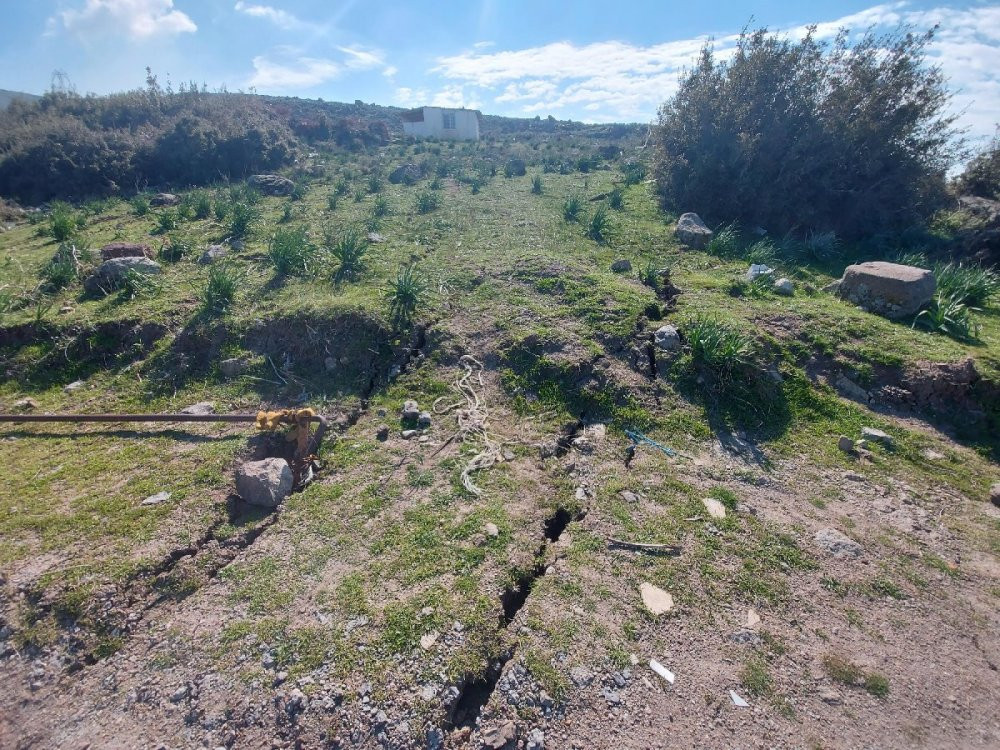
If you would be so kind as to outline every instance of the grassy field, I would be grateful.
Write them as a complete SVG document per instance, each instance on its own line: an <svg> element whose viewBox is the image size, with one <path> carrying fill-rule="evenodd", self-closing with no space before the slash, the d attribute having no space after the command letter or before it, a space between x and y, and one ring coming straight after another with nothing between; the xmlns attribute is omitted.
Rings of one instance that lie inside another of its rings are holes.
<svg viewBox="0 0 1000 750"><path fill-rule="evenodd" d="M232 469L246 451L248 430L212 425L9 425L0 432L0 459L13 469L0 490L2 614L26 676L39 655L61 653L71 676L38 678L32 701L54 705L51 722L35 728L41 743L71 706L103 706L98 680L114 673L118 698L146 679L163 695L214 674L236 701L286 695L295 679L311 706L273 724L232 719L199 732L218 745L228 730L246 744L339 737L359 747L382 731L403 747L439 727L453 747L506 718L570 742L605 744L621 708L597 688L608 675L630 670L627 706L671 700L645 663L671 660L689 686L676 737L694 742L733 718L724 687L755 702L761 736L779 744L799 735L824 747L879 731L972 737L959 712L935 723L914 710L934 697L924 687L896 696L925 674L907 645L980 638L995 655L1000 523L987 498L998 477L996 403L979 420L949 409L906 412L847 400L833 387L841 375L867 390L935 364L972 359L985 382L1000 380L1000 310L978 312L979 340L963 342L870 315L821 290L858 251L815 265L777 256L771 263L797 285L791 298L745 286L746 260L681 248L647 181L626 184L616 160L589 172L545 172L534 162L523 177L486 176L474 147L396 145L360 165L320 154L293 175L302 191L296 198L254 197L225 187L204 192L212 210L164 230L176 208L139 209L124 200L72 208L72 244L96 250L114 240L188 248L152 281L99 297L84 295L79 278L46 295L33 294L58 247L46 216L0 233L0 286L4 296L2 412L31 397L37 412L173 411L206 400L223 414L306 404L338 420L338 435L324 443L318 479L272 514L252 513L233 496ZM747 364L713 370L687 351L650 373L650 334L665 322L684 332L705 316L747 338ZM482 445L455 439L459 379L466 353L485 366L473 381L504 459L473 476L480 496L463 487L462 471ZM127 729L148 740L185 737L180 713L132 713L102 731L100 708L58 741ZM215 268L197 261L211 243L230 249L221 265L235 280L235 296L225 309L206 307L204 291ZM865 547L864 566L826 557L812 537L819 527L837 527ZM331 248L348 230L381 235L366 246L357 272L339 280ZM409 323L391 319L389 289L410 265L424 287ZM377 179L398 163L431 155L446 166L411 186ZM862 426L885 430L895 441L859 460L837 449L838 435L859 438ZM425 441L400 437L399 409L409 397L435 413ZM671 592L676 607L666 616L650 615L637 593L641 581ZM235 205L246 205L255 220L240 250L228 245ZM671 557L609 550L608 539L677 546ZM681 294L667 301L639 277L664 268ZM273 262L282 239L304 250L302 263L281 274ZM629 463L627 429L679 452L671 458L646 444ZM816 701L813 680L826 679L847 693L842 705ZM749 606L764 619L742 642L728 637ZM969 677L948 690L970 688L990 672L956 657ZM226 702L202 686L199 722ZM703 497L721 500L727 517L708 519ZM226 377L219 363L244 358L242 374ZM369 705L388 713L392 728L378 730ZM583 207L577 220L565 219L566 202L576 196ZM592 218L601 209L608 217L596 240ZM151 507L141 501L163 490L171 497ZM635 731L652 738L657 725L644 720ZM386 443L375 439L380 422L392 427ZM536 696L541 689L560 707L553 711ZM632 271L610 270L622 258Z"/></svg>

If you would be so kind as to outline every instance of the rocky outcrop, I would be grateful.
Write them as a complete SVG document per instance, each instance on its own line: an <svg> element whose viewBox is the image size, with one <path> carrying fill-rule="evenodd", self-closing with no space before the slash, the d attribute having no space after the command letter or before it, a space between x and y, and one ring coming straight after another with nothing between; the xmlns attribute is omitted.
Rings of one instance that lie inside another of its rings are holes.
<svg viewBox="0 0 1000 750"><path fill-rule="evenodd" d="M263 174L261 175L254 175L248 179L248 186L256 190L264 195L275 196L288 196L293 192L295 187L294 182L279 175L269 174Z"/></svg>
<svg viewBox="0 0 1000 750"><path fill-rule="evenodd" d="M879 261L848 265L837 290L841 297L871 312L892 319L900 319L912 316L932 300L937 284L931 271L911 266Z"/></svg>

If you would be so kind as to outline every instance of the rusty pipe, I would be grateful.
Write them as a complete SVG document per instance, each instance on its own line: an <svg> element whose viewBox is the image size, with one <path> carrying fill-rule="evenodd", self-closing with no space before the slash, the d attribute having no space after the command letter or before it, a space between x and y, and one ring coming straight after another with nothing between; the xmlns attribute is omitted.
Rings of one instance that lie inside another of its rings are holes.
<svg viewBox="0 0 1000 750"><path fill-rule="evenodd" d="M72 423L95 422L107 423L122 422L211 422L234 423L254 423L257 418L257 414L164 414L26 414L20 415L0 414L0 423L39 422L67 422ZM309 422L318 422L325 427L326 419L318 414L309 418Z"/></svg>

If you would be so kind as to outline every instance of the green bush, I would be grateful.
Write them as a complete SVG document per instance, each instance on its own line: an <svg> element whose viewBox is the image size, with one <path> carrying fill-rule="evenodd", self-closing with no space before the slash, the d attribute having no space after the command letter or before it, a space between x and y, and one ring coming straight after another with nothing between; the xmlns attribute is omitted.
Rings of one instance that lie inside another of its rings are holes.
<svg viewBox="0 0 1000 750"><path fill-rule="evenodd" d="M367 239L357 230L349 229L337 237L331 232L327 232L325 243L327 248L338 265L334 275L334 282L357 279L363 269L363 257L367 249Z"/></svg>
<svg viewBox="0 0 1000 750"><path fill-rule="evenodd" d="M739 255L742 245L739 231L736 223L730 223L715 231L712 237L706 246L706 252L724 258L735 257Z"/></svg>
<svg viewBox="0 0 1000 750"><path fill-rule="evenodd" d="M940 69L924 64L933 33L915 34L903 29L880 37L871 32L850 43L845 32L829 43L819 40L813 30L796 43L762 29L742 34L732 57L720 62L706 45L697 64L682 80L678 93L662 106L655 137L657 147L654 174L662 208L678 211L696 210L711 221L738 221L782 231L833 231L850 238L905 228L928 218L946 197L944 177L957 152L945 81Z"/></svg>
<svg viewBox="0 0 1000 750"><path fill-rule="evenodd" d="M609 207L615 210L624 210L624 192L621 187L616 187L609 193L608 202Z"/></svg>
<svg viewBox="0 0 1000 750"><path fill-rule="evenodd" d="M52 258L42 268L40 274L43 292L51 293L63 289L78 278L79 272L79 264L77 259L75 246L63 243Z"/></svg>
<svg viewBox="0 0 1000 750"><path fill-rule="evenodd" d="M191 200L194 218L198 220L208 219L212 212L212 205L210 196L206 192L198 191L191 196Z"/></svg>
<svg viewBox="0 0 1000 750"><path fill-rule="evenodd" d="M1000 200L1000 129L991 142L968 163L963 173L957 178L955 187L958 194L963 195L969 194L996 200Z"/></svg>
<svg viewBox="0 0 1000 750"><path fill-rule="evenodd" d="M640 183L646 176L646 167L642 163L636 162L625 162L622 166L624 181L626 186L628 186Z"/></svg>
<svg viewBox="0 0 1000 750"><path fill-rule="evenodd" d="M598 207L592 216L587 229L587 234L589 238L600 243L605 241L607 233L610 227L610 219L606 209L603 205Z"/></svg>
<svg viewBox="0 0 1000 750"><path fill-rule="evenodd" d="M73 215L71 207L67 204L60 202L55 202L51 207L49 222L49 227L50 233L55 240L61 243L66 241L73 235L77 228L76 217Z"/></svg>
<svg viewBox="0 0 1000 750"><path fill-rule="evenodd" d="M563 217L566 222L573 222L578 220L583 208L582 200L577 196L571 196L564 201L563 208Z"/></svg>
<svg viewBox="0 0 1000 750"><path fill-rule="evenodd" d="M750 337L732 326L712 316L703 314L691 317L683 327L683 332L693 360L695 364L706 368L719 375L727 378L740 369L750 364L754 353L753 341Z"/></svg>
<svg viewBox="0 0 1000 750"><path fill-rule="evenodd" d="M269 241L268 257L279 276L294 275L304 275L311 272L316 248L309 242L306 227L299 227L286 229L278 229Z"/></svg>
<svg viewBox="0 0 1000 750"><path fill-rule="evenodd" d="M372 208L372 216L378 217L380 218L389 215L391 211L388 199L384 196L378 196L373 203Z"/></svg>
<svg viewBox="0 0 1000 750"><path fill-rule="evenodd" d="M328 210L332 211L336 210L338 205L339 197L336 192L332 192L332 193L328 195Z"/></svg>
<svg viewBox="0 0 1000 750"><path fill-rule="evenodd" d="M157 253L159 260L170 263L177 263L190 253L190 245L182 241L172 238L170 238L162 244Z"/></svg>
<svg viewBox="0 0 1000 750"><path fill-rule="evenodd" d="M235 268L226 263L214 263L210 268L206 284L201 294L202 309L208 313L221 313L228 309L235 298L241 277Z"/></svg>
<svg viewBox="0 0 1000 750"><path fill-rule="evenodd" d="M413 265L409 265L400 269L395 280L390 285L387 291L390 318L394 326L398 328L409 324L426 291L426 282L416 271Z"/></svg>
<svg viewBox="0 0 1000 750"><path fill-rule="evenodd" d="M541 178L539 175L535 175L532 179L532 183L531 192L536 195L541 195L543 192L543 186Z"/></svg>
<svg viewBox="0 0 1000 750"><path fill-rule="evenodd" d="M129 201L135 216L140 217L146 216L150 210L150 201L147 195L139 194L131 198Z"/></svg>
<svg viewBox="0 0 1000 750"><path fill-rule="evenodd" d="M231 237L241 239L250 236L255 230L260 220L260 214L257 208L253 204L241 201L233 203L230 210L229 233Z"/></svg>
<svg viewBox="0 0 1000 750"><path fill-rule="evenodd" d="M1000 293L1000 273L977 265L967 265L952 262L945 264L937 264L933 270L937 285L938 294L943 298L952 300L973 307L984 307L990 304L991 300Z"/></svg>
<svg viewBox="0 0 1000 750"><path fill-rule="evenodd" d="M441 199L439 194L429 191L422 191L417 195L416 202L416 207L418 212L424 214L429 213L437 209L440 205Z"/></svg>
<svg viewBox="0 0 1000 750"><path fill-rule="evenodd" d="M165 209L156 216L157 223L157 230L160 232L166 232L175 230L179 222L179 216L178 212L171 209Z"/></svg>
<svg viewBox="0 0 1000 750"><path fill-rule="evenodd" d="M977 309L970 307L961 301L938 292L927 307L919 312L912 323L914 328L919 327L935 333L941 334L960 341L967 342L977 340L979 336L980 326L975 322L972 313Z"/></svg>

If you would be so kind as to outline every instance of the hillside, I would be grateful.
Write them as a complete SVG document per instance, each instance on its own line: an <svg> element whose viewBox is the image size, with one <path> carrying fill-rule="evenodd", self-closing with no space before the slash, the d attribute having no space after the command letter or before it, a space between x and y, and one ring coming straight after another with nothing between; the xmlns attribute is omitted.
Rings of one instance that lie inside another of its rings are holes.
<svg viewBox="0 0 1000 750"><path fill-rule="evenodd" d="M39 96L22 92L0 89L0 110L5 109L14 101L21 101L28 102L40 99Z"/></svg>
<svg viewBox="0 0 1000 750"><path fill-rule="evenodd" d="M289 454L296 442L258 436L250 423L0 424L0 460L14 469L0 486L0 703L0 746L21 748L142 747L625 748L666 747L995 747L1000 745L1000 509L990 498L1000 475L1000 310L995 296L976 315L979 337L961 340L874 315L824 290L851 262L896 257L862 243L793 256L754 237L693 249L674 237L676 219L659 211L637 129L524 127L513 135L487 117L493 129L479 144L389 141L355 151L318 141L280 172L295 183L288 196L259 196L240 178L179 192L177 206L148 192L35 211L0 235L0 413L173 413L206 401L220 415L309 406L331 422L310 481L272 510L249 504L236 493L234 474L248 459ZM92 285L102 246L147 243L159 272L127 275L116 290ZM794 282L790 297L746 278L751 259ZM409 399L430 423L402 416Z"/></svg>

